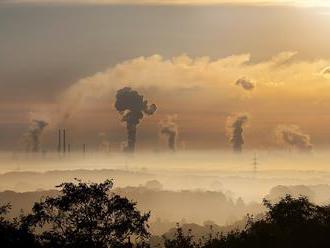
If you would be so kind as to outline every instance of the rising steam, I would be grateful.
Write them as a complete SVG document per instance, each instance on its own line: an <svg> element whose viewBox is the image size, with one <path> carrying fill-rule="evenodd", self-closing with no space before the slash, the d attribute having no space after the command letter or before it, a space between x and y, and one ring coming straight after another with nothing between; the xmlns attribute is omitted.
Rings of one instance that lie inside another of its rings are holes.
<svg viewBox="0 0 330 248"><path fill-rule="evenodd" d="M239 153L242 151L242 147L244 143L243 132L243 128L246 123L247 123L248 119L248 115L246 114L237 114L239 115L229 116L227 120L227 134L229 138L229 142L233 145L233 151Z"/></svg>
<svg viewBox="0 0 330 248"><path fill-rule="evenodd" d="M162 122L161 123L161 131L160 129L161 134L167 136L168 140L168 146L171 151L176 151L176 141L178 132L178 128L176 123L175 122L176 117L174 116L168 116L167 119Z"/></svg>
<svg viewBox="0 0 330 248"><path fill-rule="evenodd" d="M117 91L116 98L115 107L118 112L122 115L122 122L126 122L128 137L127 142L127 146L125 147L125 151L134 152L135 148L136 138L136 128L137 126L143 118L144 114L150 115L154 114L158 107L154 104L148 105L148 101L143 99L143 96L138 93L137 91L133 90L129 87L125 87Z"/></svg>
<svg viewBox="0 0 330 248"><path fill-rule="evenodd" d="M255 82L252 81L248 79L244 78L241 78L237 80L235 84L238 86L242 87L243 89L247 91L251 91L255 89L256 85Z"/></svg>
<svg viewBox="0 0 330 248"><path fill-rule="evenodd" d="M281 144L287 145L296 149L303 152L311 152L313 148L309 135L303 133L299 127L295 125L281 125L276 128L275 132L278 142Z"/></svg>
<svg viewBox="0 0 330 248"><path fill-rule="evenodd" d="M38 152L40 151L40 142L42 134L44 129L48 124L48 123L42 120L32 120L31 126L30 127L26 134L25 133L26 149L27 151Z"/></svg>

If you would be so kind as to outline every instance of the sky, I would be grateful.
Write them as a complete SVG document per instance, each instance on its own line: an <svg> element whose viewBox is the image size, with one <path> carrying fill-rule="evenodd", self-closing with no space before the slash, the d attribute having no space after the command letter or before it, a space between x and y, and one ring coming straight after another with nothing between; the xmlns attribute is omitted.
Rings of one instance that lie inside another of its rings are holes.
<svg viewBox="0 0 330 248"><path fill-rule="evenodd" d="M55 0L57 1L51 0L3 0L4 3L61 3L70 4L74 3L83 4L123 4L146 5L203 5L226 4L236 4L267 5L280 5L312 7L321 6L330 6L329 0Z"/></svg>
<svg viewBox="0 0 330 248"><path fill-rule="evenodd" d="M330 16L329 1L293 1L289 2L269 1L238 1L233 4L225 4L221 1L180 1L179 6L177 1L101 1L94 1L86 6L86 0L56 3L49 1L1 1L0 6L0 149L17 149L23 146L24 135L29 128L32 119L43 119L50 123L43 136L43 145L52 150L56 145L56 131L58 127L67 127L75 144L87 143L96 148L100 140L100 133L105 133L109 141L117 148L126 137L126 132L114 107L115 92L121 87L130 86L136 89L150 101L157 104L159 108L155 116L145 117L138 129L138 149L166 149L166 142L159 132L161 122L169 116L175 115L179 131L178 147L189 149L229 149L228 138L228 119L240 113L248 115L249 119L244 129L245 147L252 149L267 149L284 148L275 135L279 126L296 127L302 136L307 138L315 149L330 146L330 132L328 128L330 100Z"/></svg>

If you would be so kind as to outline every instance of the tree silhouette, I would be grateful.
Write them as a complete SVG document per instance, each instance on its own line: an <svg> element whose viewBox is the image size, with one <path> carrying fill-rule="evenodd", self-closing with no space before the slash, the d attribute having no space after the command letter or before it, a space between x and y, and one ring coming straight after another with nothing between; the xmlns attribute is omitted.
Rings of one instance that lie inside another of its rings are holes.
<svg viewBox="0 0 330 248"><path fill-rule="evenodd" d="M165 240L165 248L175 248L180 247L176 244L180 243L181 247L198 248L281 248L309 248L330 247L330 206L318 206L312 203L305 197L294 198L288 195L277 203L273 204L264 199L264 205L269 209L262 219L256 220L252 217L249 218L246 228L241 231L233 231L225 235L221 234L215 237L211 235L207 240L202 243L197 243L193 242L191 233L185 234L178 228L177 233L173 239L169 241Z"/></svg>
<svg viewBox="0 0 330 248"><path fill-rule="evenodd" d="M78 180L73 183L64 183L58 186L60 190L58 195L47 198L35 204L31 214L11 220L5 217L11 206L7 204L0 207L0 248L17 248L77 248L149 248L149 235L147 222L151 213L141 214L136 208L136 203L132 202L125 198L110 192L113 185L112 181L108 180L102 183L84 183ZM220 233L214 234L210 225L210 236L197 240L189 229L186 234L178 224L174 238L164 237L164 248L287 248L317 248L330 247L330 206L319 206L312 203L305 197L294 198L288 195L275 204L264 199L264 205L268 210L263 217L257 219L248 215L247 227L242 231L236 230L226 234Z"/></svg>
<svg viewBox="0 0 330 248"><path fill-rule="evenodd" d="M95 183L87 184L78 180L74 183L64 183L58 186L60 189L60 195L53 197L47 197L45 200L35 204L30 214L24 218L23 223L27 226L36 234L37 238L44 247L60 248L71 247L107 248L108 247L118 248L123 247L134 247L131 241L132 237L139 246L145 244L145 239L149 237L148 227L147 223L150 213L142 214L136 209L136 203L130 201L126 198L120 196L109 192L114 184L109 180L99 184Z"/></svg>
<svg viewBox="0 0 330 248"><path fill-rule="evenodd" d="M281 247L285 248L298 247L330 247L330 241L329 237L330 233L330 210L329 206L318 206L312 203L305 197L292 198L294 197L287 195L276 204L272 204L268 201L264 199L264 205L269 209L265 217L261 220L255 221L251 220L248 227L243 236L244 236L247 242L258 247Z"/></svg>
<svg viewBox="0 0 330 248"><path fill-rule="evenodd" d="M0 247L5 248L13 248L13 247L17 248L40 247L33 234L29 232L29 230L20 225L20 221L16 219L12 220L9 220L5 218L5 216L9 211L11 207L10 203L5 205L1 206L0 207Z"/></svg>
<svg viewBox="0 0 330 248"><path fill-rule="evenodd" d="M168 238L164 236L163 237L165 241L164 242L164 246L167 248L192 248L196 247L197 244L194 242L193 237L191 233L191 230L189 229L187 234L184 234L184 233L181 227L180 227L178 223L177 226L175 236L173 239Z"/></svg>

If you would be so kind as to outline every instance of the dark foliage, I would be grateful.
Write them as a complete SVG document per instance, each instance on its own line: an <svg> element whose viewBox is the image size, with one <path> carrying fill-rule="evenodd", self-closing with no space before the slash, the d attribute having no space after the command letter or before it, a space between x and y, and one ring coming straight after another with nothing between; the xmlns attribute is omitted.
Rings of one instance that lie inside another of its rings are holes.
<svg viewBox="0 0 330 248"><path fill-rule="evenodd" d="M147 247L146 241L149 237L148 227L147 222L149 218L150 214L141 214L136 208L136 203L132 202L125 198L110 192L113 184L109 179L103 183L97 184L95 183L89 184L78 181L75 183L64 183L58 186L60 189L60 194L52 197L48 197L44 200L35 204L32 210L32 213L26 216L21 216L19 220L15 219L11 221L5 219L4 216L11 207L7 205L0 208L0 247L9 247L13 248L20 247L64 248L68 247L73 248L77 247L82 248L112 248Z"/></svg>
<svg viewBox="0 0 330 248"><path fill-rule="evenodd" d="M173 239L168 239L165 237L164 236L165 241L164 243L165 247L178 248L193 248L197 246L193 238L193 236L191 233L191 229L188 230L188 234L184 234L182 228L179 227L179 224L177 224L177 231L175 234L175 238Z"/></svg>
<svg viewBox="0 0 330 248"><path fill-rule="evenodd" d="M45 199L35 204L31 214L15 219L5 218L10 209L10 205L0 206L0 247L70 248L128 248L132 247L141 248L149 248L148 239L149 235L147 222L151 214L141 214L136 208L136 204L123 197L110 192L112 188L112 181L108 180L99 184L95 183L89 184L78 181L74 183L65 183L60 185L60 194ZM319 206L312 203L305 197L294 198L288 195L275 204L264 199L264 205L269 209L263 218L256 219L249 216L246 228L241 231L234 231L225 234L219 233L214 233L211 225L209 235L196 240L190 230L186 234L178 225L174 239L164 237L164 248L262 248L307 248L330 247L330 206Z"/></svg>
<svg viewBox="0 0 330 248"><path fill-rule="evenodd" d="M179 227L177 230L177 234L174 239L165 239L165 248L177 248L181 247L198 248L247 248L251 247L258 248L307 248L330 247L330 206L318 206L311 203L306 197L293 198L288 195L275 204L272 204L268 201L264 200L264 205L269 209L265 217L259 220L255 220L250 216L247 227L242 231L234 231L225 235L220 234L212 235L207 239L196 243L191 240L191 233L184 235Z"/></svg>
<svg viewBox="0 0 330 248"><path fill-rule="evenodd" d="M24 218L23 223L31 229L34 233L38 233L37 238L44 247L50 247L54 248L59 247L101 248L112 247L132 247L131 240L133 237L137 243L144 243L144 240L149 237L147 222L149 218L150 214L141 214L136 208L136 204L123 197L109 192L113 185L112 181L108 180L103 183L97 184L89 184L78 181L75 183L64 183L58 186L60 189L60 195L53 197L47 197L45 200L35 204L33 208L32 213Z"/></svg>
<svg viewBox="0 0 330 248"><path fill-rule="evenodd" d="M12 248L35 247L40 247L38 243L35 239L35 236L31 233L30 233L28 229L23 227L17 219L11 220L6 219L5 216L8 212L9 211L11 206L8 204L0 207L0 247L5 248Z"/></svg>

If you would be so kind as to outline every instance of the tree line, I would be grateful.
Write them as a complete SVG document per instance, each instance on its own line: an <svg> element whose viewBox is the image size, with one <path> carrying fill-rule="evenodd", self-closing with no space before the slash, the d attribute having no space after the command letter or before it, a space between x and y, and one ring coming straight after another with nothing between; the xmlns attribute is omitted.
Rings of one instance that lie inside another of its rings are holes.
<svg viewBox="0 0 330 248"><path fill-rule="evenodd" d="M76 179L76 182L64 183L58 186L59 194L55 196L49 196L34 204L30 214L22 214L18 217L13 219L5 218L10 210L10 203L0 206L0 247L9 248L33 247L44 248L149 248L150 233L148 223L150 212L142 213L136 208L136 203L111 191L113 184L112 180L107 180L101 183L86 183ZM192 231L185 232L178 225L174 237L163 237L163 241L158 247L171 248L247 248L251 247L274 248L292 248L296 247L305 248L330 247L330 206L321 206L311 203L307 198L302 196L297 198L287 195L278 202L274 204L264 199L263 203L267 210L263 217L257 218L249 215L246 227L242 230L234 230L228 233L214 233L211 225L208 237L195 238Z"/></svg>

